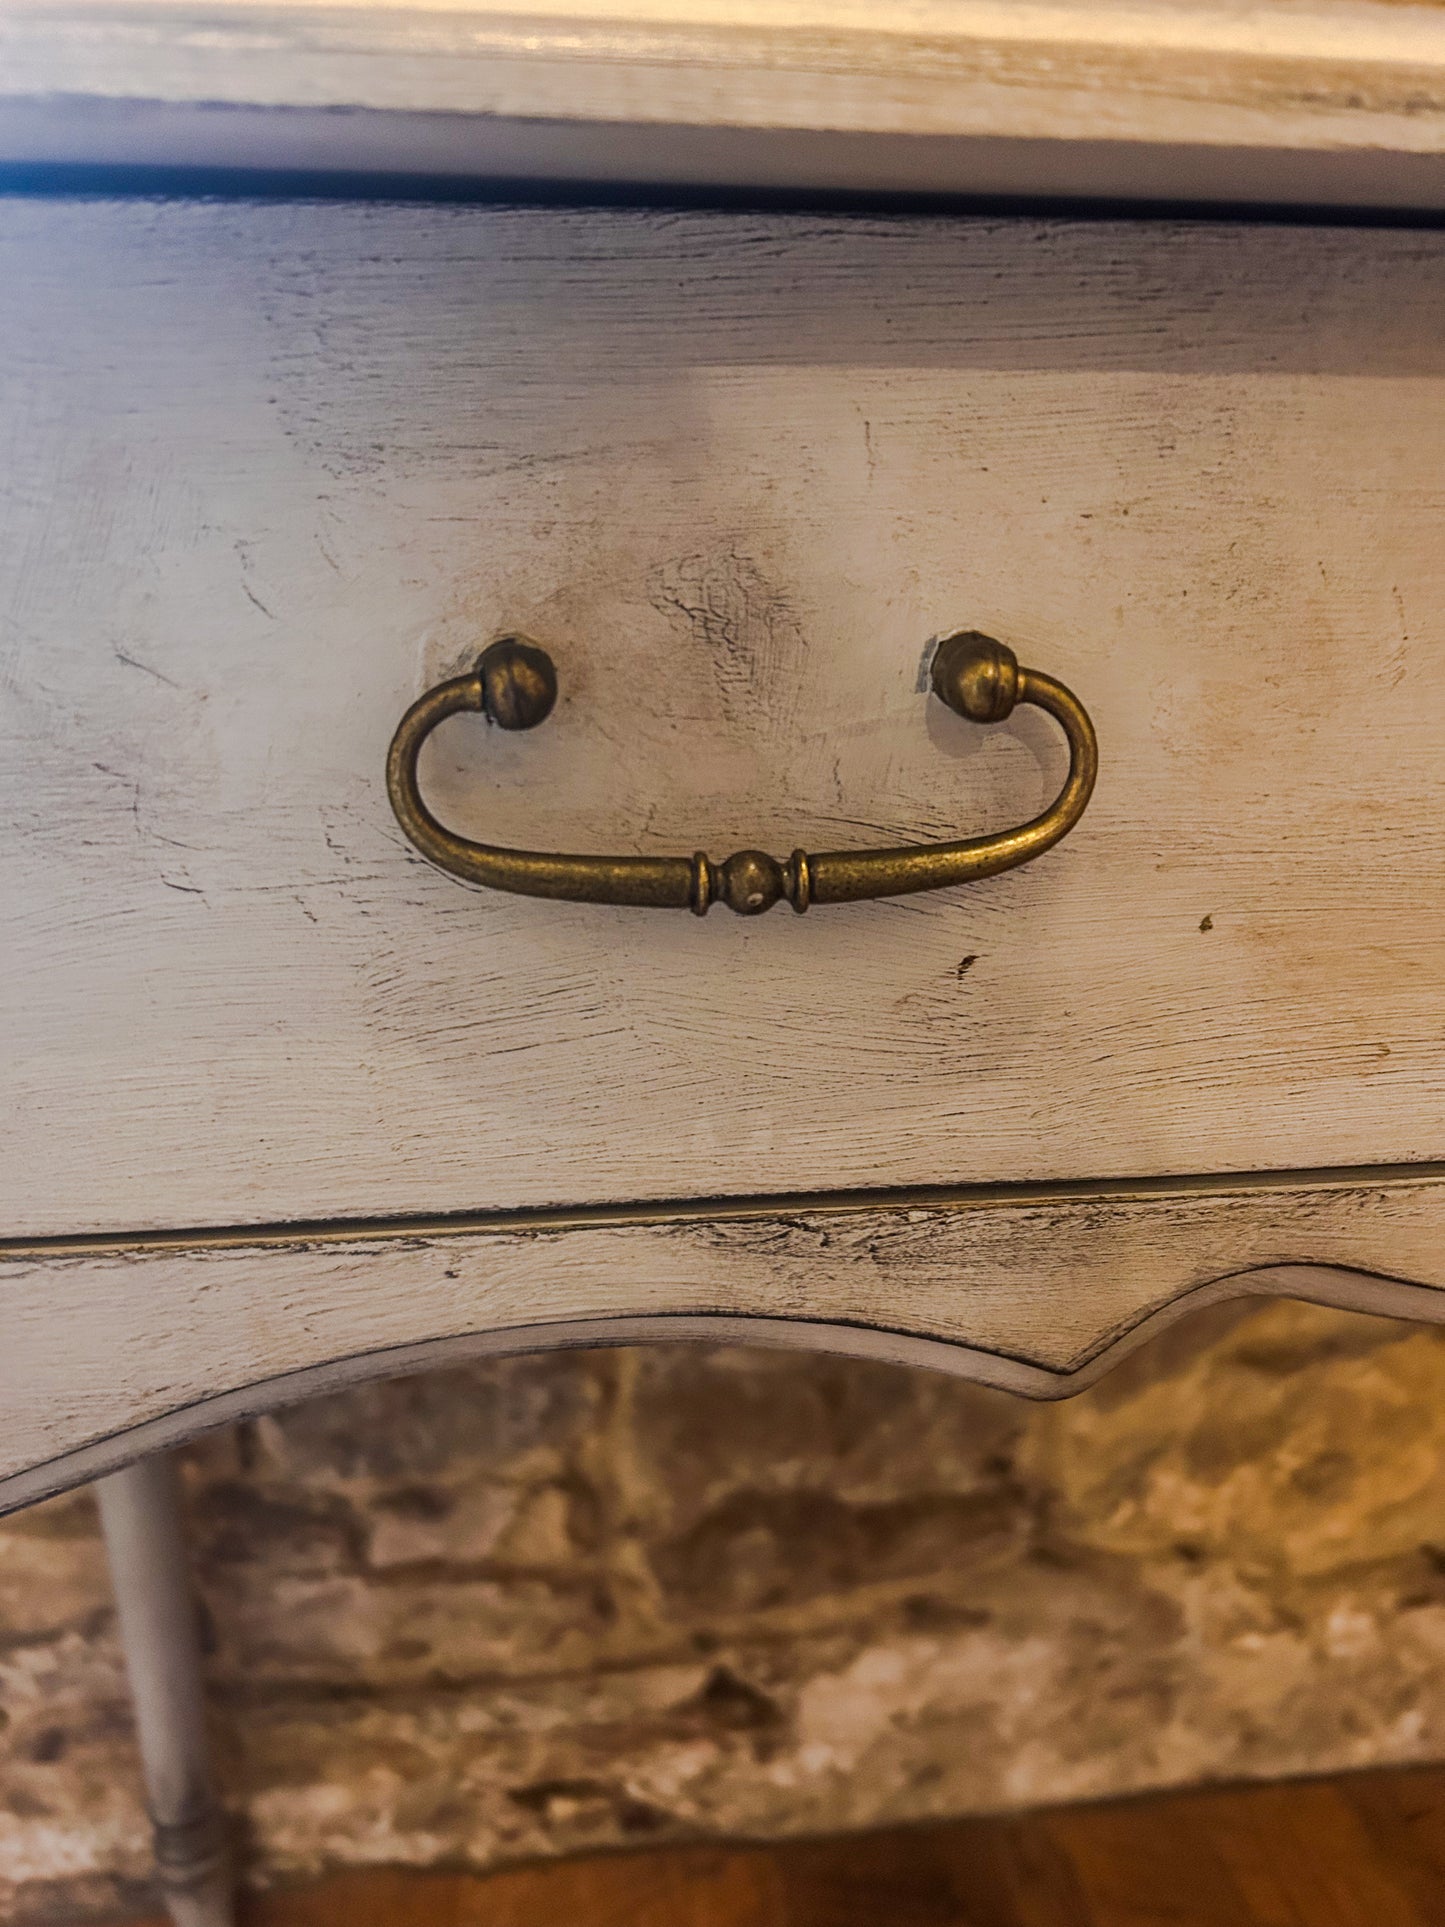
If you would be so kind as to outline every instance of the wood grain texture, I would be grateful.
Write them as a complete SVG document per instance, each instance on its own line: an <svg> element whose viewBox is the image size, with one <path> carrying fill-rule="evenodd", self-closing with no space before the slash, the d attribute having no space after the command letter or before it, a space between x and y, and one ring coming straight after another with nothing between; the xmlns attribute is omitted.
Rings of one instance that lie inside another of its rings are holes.
<svg viewBox="0 0 1445 1927"><path fill-rule="evenodd" d="M807 1347L943 1370L1038 1398L1062 1397L1091 1383L1131 1348L1188 1311L1244 1294L1293 1296L1408 1319L1445 1320L1445 1179L1439 1173L1166 1187L985 1194L932 1202L770 1203L717 1209L682 1220L644 1211L486 1226L412 1224L368 1231L293 1231L100 1247L10 1247L0 1266L0 1507L21 1505L211 1426L351 1383L473 1356L589 1344L692 1340Z"/></svg>
<svg viewBox="0 0 1445 1927"><path fill-rule="evenodd" d="M856 1927L860 1920L887 1921L890 1927L1271 1927L1431 1927L1445 1915L1445 1869L1440 1865L1445 1776L1438 1767L1340 1775L1321 1781L1192 1790L1114 1803L783 1843L694 1843L504 1869L488 1875L372 1869L250 1899L245 1927L498 1927L684 1927Z"/></svg>
<svg viewBox="0 0 1445 1927"><path fill-rule="evenodd" d="M1416 1161L1445 1155L1445 856L1438 783L1445 696L1445 237L1431 233L517 212L460 207L48 202L0 203L0 364L6 389L0 569L1 1231L17 1236L876 1187ZM1077 689L1099 726L1103 774L1084 822L1045 860L969 891L753 921L553 906L470 891L428 868L402 840L383 794L384 749L406 703L501 630L531 632L556 655L563 697L544 729L508 739L459 717L422 770L436 808L460 830L547 847L671 851L906 841L1017 823L1056 790L1065 751L1045 717L979 731L919 694L929 637L976 624Z"/></svg>

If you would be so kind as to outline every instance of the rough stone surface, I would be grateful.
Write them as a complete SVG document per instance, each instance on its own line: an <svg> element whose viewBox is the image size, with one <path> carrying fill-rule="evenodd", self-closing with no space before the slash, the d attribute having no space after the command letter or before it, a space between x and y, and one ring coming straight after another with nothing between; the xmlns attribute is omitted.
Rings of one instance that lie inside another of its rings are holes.
<svg viewBox="0 0 1445 1927"><path fill-rule="evenodd" d="M1445 1336L1297 1305L1214 1313L1176 1331L1075 1402L1037 1408L979 1388L880 1366L759 1352L664 1350L522 1359L363 1389L212 1437L187 1456L187 1478L221 1775L257 1882L373 1862L476 1864L696 1833L778 1834L1081 1798L1193 1781L1439 1758L1445 1745ZM0 1523L0 1915L22 1927L144 1904L148 1848L93 1504L80 1493Z"/></svg>

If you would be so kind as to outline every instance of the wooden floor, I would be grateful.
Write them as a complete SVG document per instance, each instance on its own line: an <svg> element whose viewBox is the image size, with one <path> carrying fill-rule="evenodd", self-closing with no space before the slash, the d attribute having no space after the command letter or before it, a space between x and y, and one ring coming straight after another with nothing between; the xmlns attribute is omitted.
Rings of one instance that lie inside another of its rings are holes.
<svg viewBox="0 0 1445 1927"><path fill-rule="evenodd" d="M242 1927L1445 1927L1445 1769L1424 1769L1161 1797L998 1820L973 1821L769 1847L680 1847L519 1868L486 1877L388 1872L349 1876L255 1901L242 1915Z"/></svg>

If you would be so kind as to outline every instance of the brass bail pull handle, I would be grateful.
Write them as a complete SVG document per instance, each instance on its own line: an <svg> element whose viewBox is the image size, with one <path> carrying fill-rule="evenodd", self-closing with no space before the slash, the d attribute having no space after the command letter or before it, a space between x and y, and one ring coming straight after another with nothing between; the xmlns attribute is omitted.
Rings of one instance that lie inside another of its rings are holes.
<svg viewBox="0 0 1445 1927"><path fill-rule="evenodd" d="M738 852L719 865L700 852L690 857L614 856L536 852L491 846L457 836L433 818L420 793L416 766L423 742L444 719L460 711L480 712L502 729L531 729L545 720L557 697L556 669L544 651L516 637L495 642L481 655L473 673L451 679L426 692L405 714L390 745L387 772L389 798L404 833L427 859L456 878L513 893L569 901L690 910L702 916L716 900L745 915L759 914L785 898L798 913L816 904L852 901L950 887L1020 866L1047 851L1075 825L1089 801L1097 773L1097 743L1091 721L1077 698L1061 682L1021 666L1008 647L975 632L963 632L940 643L932 667L932 692L959 715L983 725L1003 721L1018 704L1031 704L1049 713L1062 727L1071 753L1068 775L1054 803L1027 824L998 834L938 844L814 854L796 850L785 862L752 850Z"/></svg>

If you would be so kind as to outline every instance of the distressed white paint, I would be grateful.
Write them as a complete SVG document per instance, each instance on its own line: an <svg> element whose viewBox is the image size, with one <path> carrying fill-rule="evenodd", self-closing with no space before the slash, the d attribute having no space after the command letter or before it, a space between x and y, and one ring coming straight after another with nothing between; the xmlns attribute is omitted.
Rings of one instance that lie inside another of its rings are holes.
<svg viewBox="0 0 1445 1927"><path fill-rule="evenodd" d="M18 1505L216 1424L366 1377L388 1376L472 1355L593 1343L702 1338L830 1350L948 1371L1037 1397L1058 1397L1092 1382L1134 1343L1193 1308L1249 1292L1295 1296L1406 1318L1445 1321L1445 1180L1438 1173L1015 1196L1006 1193L928 1204L774 1205L672 1222L646 1218L481 1228L418 1225L388 1233L271 1233L246 1243L178 1241L139 1248L14 1251L0 1262L0 1507Z"/></svg>
<svg viewBox="0 0 1445 1927"><path fill-rule="evenodd" d="M0 896L0 1230L11 1236L891 1185L1377 1163L1445 1156L1445 543L1445 235L1273 228L865 221L374 206L9 201L1 205ZM461 828L552 847L678 850L863 844L1019 821L1057 787L1064 750L1042 716L978 731L917 692L927 639L961 624L989 629L1077 689L1099 725L1103 774L1084 822L1046 859L966 892L755 920L571 908L471 892L423 865L394 826L381 779L387 737L412 696L512 627L554 650L564 696L544 729L511 739L457 718L423 772L438 809Z"/></svg>

